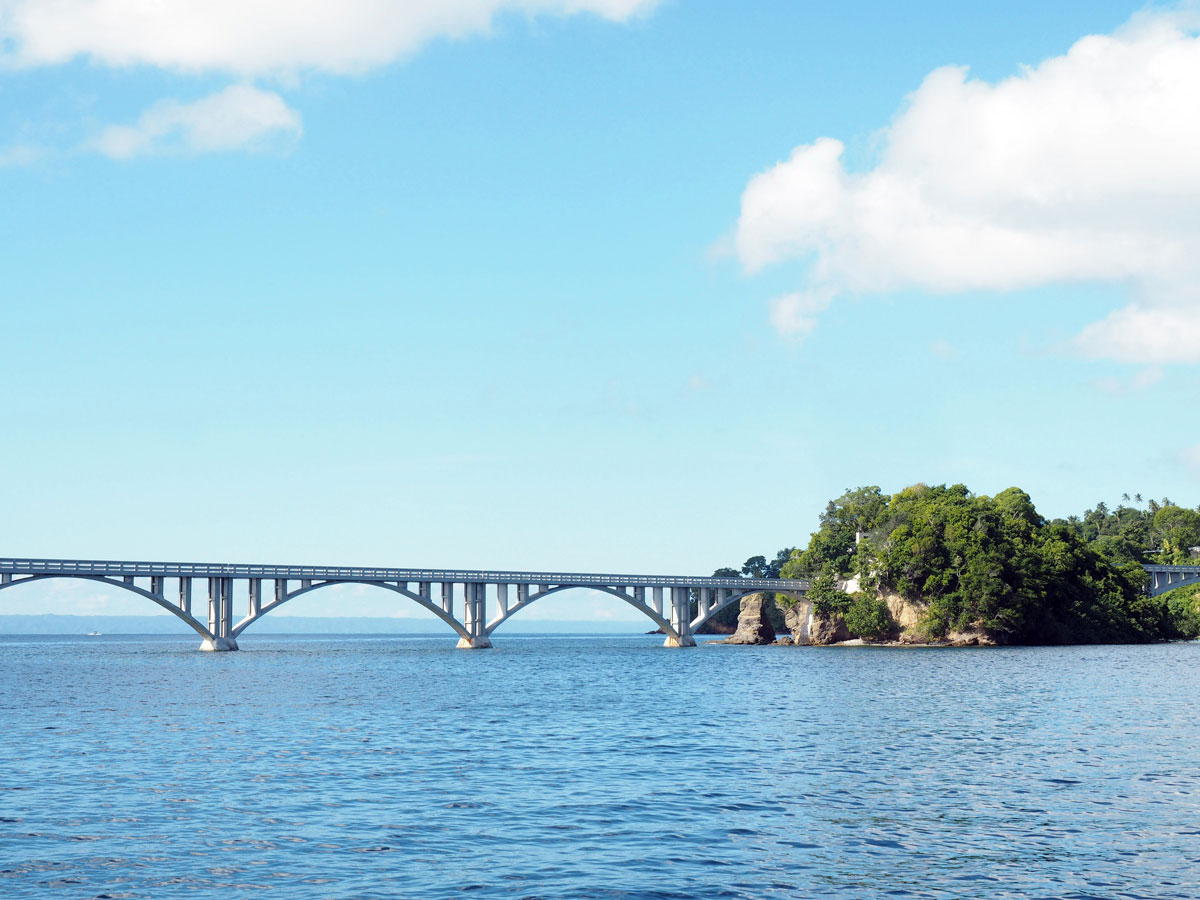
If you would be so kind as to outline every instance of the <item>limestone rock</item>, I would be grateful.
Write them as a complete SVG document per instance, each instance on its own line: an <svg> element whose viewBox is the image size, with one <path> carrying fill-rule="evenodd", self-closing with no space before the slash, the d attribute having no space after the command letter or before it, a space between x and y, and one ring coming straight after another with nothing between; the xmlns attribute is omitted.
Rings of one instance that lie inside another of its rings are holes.
<svg viewBox="0 0 1200 900"><path fill-rule="evenodd" d="M809 636L810 642L817 645L826 645L848 640L852 637L841 615L836 614L831 617L814 616L811 624Z"/></svg>
<svg viewBox="0 0 1200 900"><path fill-rule="evenodd" d="M880 592L877 596L887 604L890 616L902 632L914 628L920 624L924 616L926 605L911 601L898 594Z"/></svg>
<svg viewBox="0 0 1200 900"><path fill-rule="evenodd" d="M775 642L774 629L770 621L767 604L762 594L751 594L741 599L739 613L737 630L724 642L732 644L770 644Z"/></svg>
<svg viewBox="0 0 1200 900"><path fill-rule="evenodd" d="M777 606L783 614L785 626L791 634L792 642L798 645L810 644L809 624L811 609L811 602L804 600L777 595Z"/></svg>

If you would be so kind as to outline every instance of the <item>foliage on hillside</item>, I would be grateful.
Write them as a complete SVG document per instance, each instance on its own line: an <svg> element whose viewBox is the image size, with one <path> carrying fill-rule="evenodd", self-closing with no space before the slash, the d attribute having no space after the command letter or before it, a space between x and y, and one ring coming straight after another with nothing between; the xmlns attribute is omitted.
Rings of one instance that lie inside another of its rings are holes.
<svg viewBox="0 0 1200 900"><path fill-rule="evenodd" d="M1189 627L1163 598L1147 598L1142 560L1183 561L1190 546L1200 545L1200 514L1165 502L1143 511L1123 506L1111 513L1101 505L1081 518L1048 522L1040 516L1027 493L1012 487L992 497L974 495L964 485L940 486L915 485L889 497L873 486L850 491L829 503L806 549L794 553L782 570L784 577L820 577L814 597L818 612L824 606L841 615L852 632L864 637L880 637L883 611L874 596L877 587L926 606L922 629L931 639L980 627L1005 642L1038 643L1146 642L1188 635ZM865 592L862 598L823 597L819 585L857 574Z"/></svg>
<svg viewBox="0 0 1200 900"><path fill-rule="evenodd" d="M1119 506L1111 510L1103 501L1082 515L1054 521L1065 525L1111 560L1118 562L1180 564L1192 561L1192 548L1200 546L1200 511L1178 506L1165 497L1161 501L1149 500L1143 503L1141 495L1135 495L1134 506L1124 505L1131 499L1127 493Z"/></svg>
<svg viewBox="0 0 1200 900"><path fill-rule="evenodd" d="M1168 612L1173 626L1180 637L1189 640L1200 639L1200 584L1174 589L1162 596L1168 607Z"/></svg>

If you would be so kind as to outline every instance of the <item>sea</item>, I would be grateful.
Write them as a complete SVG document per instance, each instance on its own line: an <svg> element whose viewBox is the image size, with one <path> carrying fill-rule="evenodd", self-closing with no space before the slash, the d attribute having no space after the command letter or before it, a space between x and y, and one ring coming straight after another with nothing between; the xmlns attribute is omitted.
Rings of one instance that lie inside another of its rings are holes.
<svg viewBox="0 0 1200 900"><path fill-rule="evenodd" d="M1200 643L1054 648L700 647L666 650L657 636L523 636L498 632L493 650L457 651L450 636L280 636L246 633L237 653L200 653L195 639L163 636L0 637L0 898L607 898L1006 898L1194 900L1200 896Z"/></svg>

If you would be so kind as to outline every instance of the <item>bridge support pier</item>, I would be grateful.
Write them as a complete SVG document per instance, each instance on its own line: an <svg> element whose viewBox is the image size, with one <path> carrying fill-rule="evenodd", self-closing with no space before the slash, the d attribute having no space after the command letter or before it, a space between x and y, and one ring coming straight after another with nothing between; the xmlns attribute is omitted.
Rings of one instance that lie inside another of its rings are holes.
<svg viewBox="0 0 1200 900"><path fill-rule="evenodd" d="M664 643L664 647L695 647L696 643L691 631L690 622L690 600L688 587L671 587L671 602L670 619L671 625L678 637L674 635L668 635Z"/></svg>
<svg viewBox="0 0 1200 900"><path fill-rule="evenodd" d="M456 645L457 649L483 649L492 647L486 628L486 583L465 583L464 588L464 624L470 635L461 637Z"/></svg>
<svg viewBox="0 0 1200 900"><path fill-rule="evenodd" d="M488 636L484 635L483 636L470 638L460 637L456 645L456 649L487 649L493 646Z"/></svg>
<svg viewBox="0 0 1200 900"><path fill-rule="evenodd" d="M214 639L204 639L200 647L200 651L235 651L239 649L236 639L229 637L218 637Z"/></svg>
<svg viewBox="0 0 1200 900"><path fill-rule="evenodd" d="M230 577L208 577L209 607L208 627L213 637L203 639L200 649L204 651L235 651L239 649L236 640L232 635L233 621L232 603L234 578Z"/></svg>

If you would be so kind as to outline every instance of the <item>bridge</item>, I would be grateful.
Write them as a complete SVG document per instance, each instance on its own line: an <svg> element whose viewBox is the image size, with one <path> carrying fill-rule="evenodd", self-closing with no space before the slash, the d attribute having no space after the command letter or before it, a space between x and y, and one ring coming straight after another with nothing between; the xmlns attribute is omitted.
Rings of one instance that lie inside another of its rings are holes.
<svg viewBox="0 0 1200 900"><path fill-rule="evenodd" d="M133 592L163 607L191 627L202 638L201 650L225 651L238 650L237 638L250 626L291 599L334 585L370 585L404 596L435 615L458 634L458 648L486 648L495 629L542 597L572 589L587 589L617 596L647 616L666 634L665 647L695 647L694 632L724 608L749 594L772 590L802 599L810 586L808 580L723 578L470 570L441 570L30 559L0 559L0 590L52 578L85 579ZM207 616L203 620L193 613L193 585L199 579L207 588ZM234 615L235 593L246 602L246 614L239 619Z"/></svg>
<svg viewBox="0 0 1200 900"><path fill-rule="evenodd" d="M1176 588L1200 582L1200 561L1189 565L1144 565L1146 570L1150 577L1149 592L1150 596L1154 597Z"/></svg>

